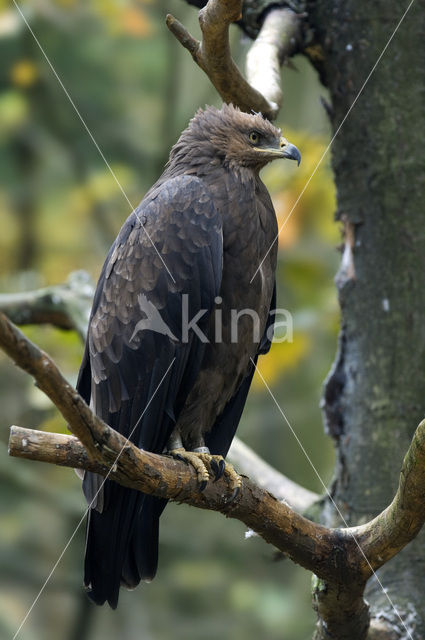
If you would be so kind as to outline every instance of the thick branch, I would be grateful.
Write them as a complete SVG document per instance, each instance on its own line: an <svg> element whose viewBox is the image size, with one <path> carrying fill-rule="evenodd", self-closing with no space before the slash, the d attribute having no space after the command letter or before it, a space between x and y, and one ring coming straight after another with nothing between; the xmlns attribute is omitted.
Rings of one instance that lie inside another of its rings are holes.
<svg viewBox="0 0 425 640"><path fill-rule="evenodd" d="M81 271L71 273L65 284L54 285L43 289L16 294L0 294L0 309L14 322L21 324L41 324L48 323L66 329L76 329L84 340L85 339L94 290L94 285L88 273ZM242 474L249 475L263 488L270 491L279 499L284 499L299 512L304 512L312 504L318 500L319 496L292 481L262 460L258 455L238 439L234 438L228 457L239 469Z"/></svg>
<svg viewBox="0 0 425 640"><path fill-rule="evenodd" d="M231 57L228 32L230 24L240 18L241 12L242 0L209 0L208 4L199 13L199 20L202 33L202 42L197 41L173 15L167 15L166 23L172 33L191 54L195 62L206 74L225 102L232 103L248 113L254 109L270 119L276 118L281 102L281 92L276 68L278 60L282 60L284 56L294 52L299 32L299 18L289 9L280 9L275 28L271 29L271 19L267 20L267 25L264 36L251 58L252 84L246 81ZM270 86L260 81L258 70L262 64L262 73L270 63L274 70L266 75L271 82Z"/></svg>
<svg viewBox="0 0 425 640"><path fill-rule="evenodd" d="M97 458L100 456L97 450L98 442L107 441L108 437L123 442L122 437L111 429L91 412L88 406L74 388L68 383L52 360L23 334L4 314L0 312L0 348L21 368L34 377L39 388L49 397L59 410L69 425L70 430L80 439L90 454Z"/></svg>
<svg viewBox="0 0 425 640"><path fill-rule="evenodd" d="M328 575L334 569L328 563L339 537L338 531L328 530L304 518L269 493L259 488L247 478L243 478L241 490L237 498L231 502L225 478L210 484L204 492L199 492L196 474L192 468L171 458L140 450L117 434L118 438L109 438L107 447L101 442L98 449L102 452L102 459L91 458L79 440L75 437L32 430L14 426L10 432L9 455L53 463L63 466L90 470L105 475L125 486L166 498L202 508L219 511L230 517L240 520L295 561L310 569L315 568L319 573ZM123 445L121 456L116 460Z"/></svg>
<svg viewBox="0 0 425 640"><path fill-rule="evenodd" d="M315 602L321 620L327 623L318 629L317 638L337 637L363 640L368 626L368 609L363 600L362 594L372 567L378 567L392 557L417 534L425 518L425 510L422 497L425 491L425 421L420 424L404 462L398 492L392 504L369 524L349 529L329 529L303 518L287 505L244 477L238 498L231 502L225 478L210 483L204 492L200 494L194 470L170 458L140 450L96 417L81 397L66 381L50 358L27 339L4 315L0 313L0 345L19 366L35 377L38 385L53 401L69 424L70 428L79 439L12 428L10 450L12 454L95 470L103 475L108 474L119 483L156 496L184 502L199 507L218 511L243 522L295 562L312 571L321 579L315 591ZM344 635L348 616L353 620L349 627L351 636ZM327 635L332 627L335 635Z"/></svg>
<svg viewBox="0 0 425 640"><path fill-rule="evenodd" d="M22 368L34 377L40 389L46 393L67 421L71 430L85 448L92 464L99 463L99 472L104 474L107 469L113 468L111 475L117 482L157 496L186 502L195 506L221 511L240 520L295 561L323 577L331 577L335 567L330 559L341 540L338 530L328 530L300 516L287 505L279 501L268 492L261 489L245 478L238 499L229 504L226 480L210 483L206 491L200 494L193 469L166 457L141 451L94 415L86 403L64 378L52 360L25 337L4 315L0 313L0 347ZM53 450L57 457L64 437L60 435L60 442L53 443ZM29 436L21 440L21 448L28 453ZM76 465L82 454L80 449L77 458L72 460L71 465ZM77 441L71 441L70 446L76 445Z"/></svg>
<svg viewBox="0 0 425 640"><path fill-rule="evenodd" d="M412 442L405 456L401 470L398 490L391 504L371 522L349 530L356 538L374 570L379 568L398 553L418 534L425 521L425 420L423 420L416 429ZM371 573L371 567L365 567L365 577L369 577Z"/></svg>
<svg viewBox="0 0 425 640"><path fill-rule="evenodd" d="M374 639L394 637L384 623L375 620L368 633L369 614L362 597L365 583L371 577L372 573L401 551L419 532L425 520L425 502L423 498L425 490L425 420L419 424L403 463L397 492L391 504L373 520L363 525L346 529L343 533L358 542L358 553L346 557L351 572L356 570L353 561L357 563L357 584L347 589L346 585L324 583L320 580L314 585L313 600L319 619L314 640L326 640L334 637L340 640L350 640L354 637ZM353 597L356 586L361 589L357 597Z"/></svg>
<svg viewBox="0 0 425 640"><path fill-rule="evenodd" d="M347 566L360 584L364 584L374 570L389 560L417 535L425 519L425 509L423 497L425 490L425 419L418 427L404 461L397 493L391 505L372 521L362 526L336 530L320 528L320 533L333 538L333 543L345 547L345 551L351 550L351 554L346 557ZM71 467L89 470L105 475L110 469L109 462L120 449L108 453L106 465L104 459L92 459L77 438L61 434L54 434L13 426L10 433L9 450L10 455ZM146 477L142 478L127 469L124 475L117 468L110 476L118 482L163 497L182 500L180 493L183 484L189 491L184 500L195 506L220 510L220 504L205 504L200 495L194 498L190 494L196 491L196 478L188 467L182 476L182 464L166 457L140 451L111 429L101 423L100 428L102 436L105 427L117 436L112 444L125 445L125 457L130 449L141 465L142 473L152 474L152 468L156 468L163 477L164 484L157 490L157 476L153 483ZM288 505L284 505L285 509L281 516L288 517L288 511L292 512ZM219 492L223 498L223 488L218 483ZM173 479L177 470L180 477L177 481ZM277 499L272 495L273 505ZM334 538L337 530L338 539ZM76 406L77 412L82 408ZM103 447L102 441L98 446Z"/></svg>

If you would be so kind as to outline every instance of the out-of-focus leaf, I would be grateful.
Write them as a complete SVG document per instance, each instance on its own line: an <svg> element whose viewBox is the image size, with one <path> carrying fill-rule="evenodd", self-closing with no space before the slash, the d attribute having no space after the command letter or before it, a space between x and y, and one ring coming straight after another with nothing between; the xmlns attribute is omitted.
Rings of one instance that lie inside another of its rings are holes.
<svg viewBox="0 0 425 640"><path fill-rule="evenodd" d="M27 119L29 110L29 106L27 100L21 92L16 90L10 90L0 94L0 143L4 139L8 137L19 128L20 128Z"/></svg>
<svg viewBox="0 0 425 640"><path fill-rule="evenodd" d="M124 32L129 35L137 37L147 37L152 35L153 31L153 27L152 23L145 12L141 8L129 7L123 11L122 18L122 27Z"/></svg>
<svg viewBox="0 0 425 640"><path fill-rule="evenodd" d="M18 87L25 88L32 86L39 78L39 71L37 65L32 60L26 59L21 59L13 65L10 71L11 82Z"/></svg>
<svg viewBox="0 0 425 640"><path fill-rule="evenodd" d="M328 141L321 137L309 135L300 131L292 131L285 129L285 136L301 150L302 159L299 167L289 161L277 162L272 163L264 172L264 177L271 191L276 211L280 231L279 238L279 247L285 248L295 243L299 237L300 233L310 229L327 241L336 242L338 238L338 231L329 212L335 211L335 190L329 163L329 153L323 157Z"/></svg>
<svg viewBox="0 0 425 640"><path fill-rule="evenodd" d="M292 342L287 342L273 343L269 353L258 360L258 367L262 376L269 386L270 386L284 373L291 369L295 368L303 357L308 353L310 342L309 336L304 333L294 333ZM265 384L257 372L253 379L253 388L257 390L265 390Z"/></svg>

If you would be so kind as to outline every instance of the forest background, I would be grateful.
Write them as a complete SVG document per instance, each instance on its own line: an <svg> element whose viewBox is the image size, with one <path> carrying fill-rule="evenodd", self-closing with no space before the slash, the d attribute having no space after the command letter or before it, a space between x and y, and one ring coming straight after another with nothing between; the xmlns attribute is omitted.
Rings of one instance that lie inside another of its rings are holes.
<svg viewBox="0 0 425 640"><path fill-rule="evenodd" d="M170 503L161 521L160 566L156 581L131 593L123 591L117 612L91 606L82 590L84 526L80 528L19 636L23 640L136 638L159 640L196 640L281 638L283 629L288 640L309 639L315 617L310 604L309 573L282 559L261 538L246 538L243 524L210 512ZM30 290L66 281L71 272L83 269L96 281L108 247L131 210L17 11L7 2L0 2L0 289L3 293ZM165 13L171 12L197 33L197 12L180 0L93 1L87 5L81 0L41 1L24 5L31 26L134 206L163 170L170 148L197 108L221 102L206 78L164 26ZM334 190L327 156L286 223L279 240L278 305L291 312L294 324L293 342L277 344L259 363L262 372L325 484L331 480L334 448L323 430L319 405L323 381L335 355L339 313L333 279L338 263L339 229L334 220ZM8 426L12 423L59 432L67 430L59 414L29 378L0 353L0 390L2 411L0 433L0 637L12 637L86 508L77 476L71 471L7 457ZM290 163L276 163L261 174L271 193L279 220L283 224L329 141L329 128L323 103L327 95L304 58L294 58L294 68L284 68L285 99L278 122L287 138L300 148L303 159L299 170ZM256 378L237 434L268 462L304 486L321 493L323 487L261 381ZM26 327L26 334L54 357L71 382L75 383L83 348L78 334L44 326ZM242 62L251 41L235 26L230 35L235 59Z"/></svg>

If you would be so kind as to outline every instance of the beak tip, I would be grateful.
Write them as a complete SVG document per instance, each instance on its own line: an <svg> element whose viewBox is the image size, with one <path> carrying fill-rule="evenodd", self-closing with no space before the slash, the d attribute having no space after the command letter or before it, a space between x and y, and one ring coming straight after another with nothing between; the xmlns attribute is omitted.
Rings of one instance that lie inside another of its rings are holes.
<svg viewBox="0 0 425 640"><path fill-rule="evenodd" d="M299 166L301 161L301 156L300 152L296 146L292 144L288 144L285 149L285 156L286 158L295 160L297 162L297 166Z"/></svg>

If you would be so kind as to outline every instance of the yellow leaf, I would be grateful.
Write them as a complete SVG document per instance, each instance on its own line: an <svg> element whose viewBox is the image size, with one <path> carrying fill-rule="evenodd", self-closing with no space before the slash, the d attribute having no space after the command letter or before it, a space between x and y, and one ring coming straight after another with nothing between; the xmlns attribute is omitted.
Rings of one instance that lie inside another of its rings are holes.
<svg viewBox="0 0 425 640"><path fill-rule="evenodd" d="M262 375L256 373L253 379L253 389L260 392L266 388L261 377L262 376L269 386L270 386L285 372L297 366L300 361L308 351L310 346L310 339L308 335L304 333L294 333L292 342L273 343L269 353L259 359L258 368Z"/></svg>
<svg viewBox="0 0 425 640"><path fill-rule="evenodd" d="M122 12L122 28L125 33L138 37L146 37L152 34L152 25L146 13L142 9L129 7Z"/></svg>
<svg viewBox="0 0 425 640"><path fill-rule="evenodd" d="M300 231L299 217L290 214L292 206L292 195L285 191L281 191L273 198L278 224L278 228L282 230L279 235L279 248L285 248L295 244L298 239Z"/></svg>
<svg viewBox="0 0 425 640"><path fill-rule="evenodd" d="M30 60L23 59L15 63L11 69L10 74L11 79L13 84L23 88L27 88L35 83L39 76L38 70L35 64Z"/></svg>

